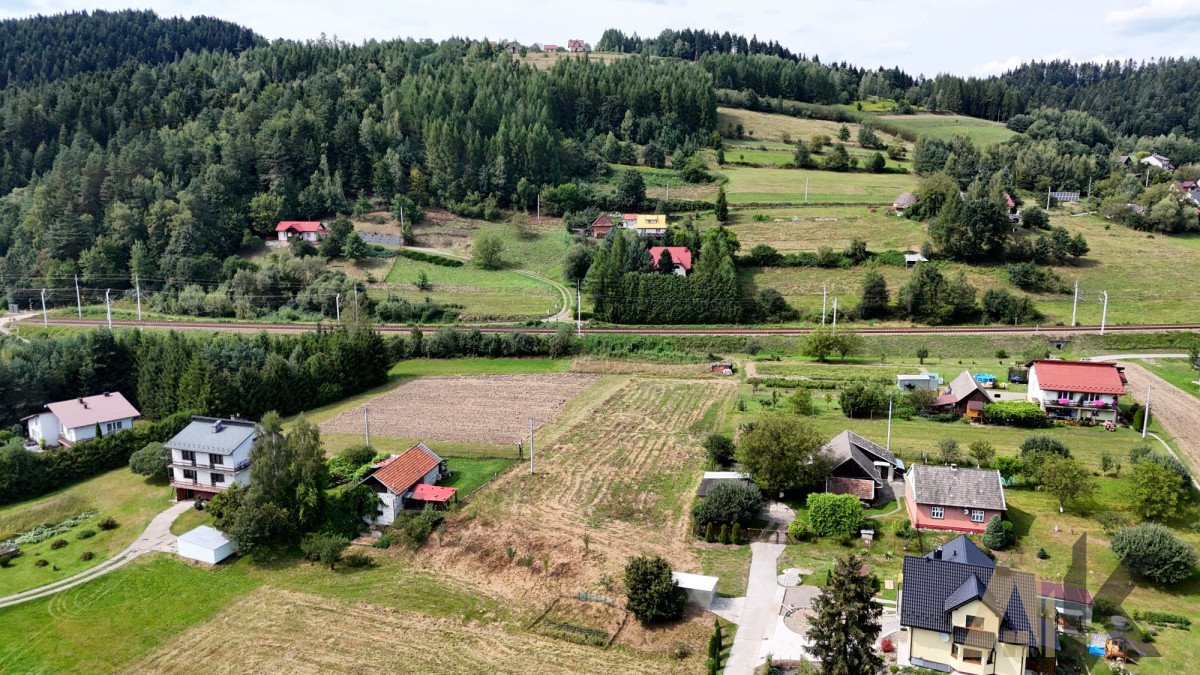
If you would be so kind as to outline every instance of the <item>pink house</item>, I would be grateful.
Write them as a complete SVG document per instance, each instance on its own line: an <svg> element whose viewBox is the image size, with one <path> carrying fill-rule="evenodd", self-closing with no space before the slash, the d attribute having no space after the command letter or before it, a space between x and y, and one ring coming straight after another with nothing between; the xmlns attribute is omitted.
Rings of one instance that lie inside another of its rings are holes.
<svg viewBox="0 0 1200 675"><path fill-rule="evenodd" d="M995 470L959 468L955 465L945 466L914 465L905 477L905 499L907 511L913 526L918 529L953 531L971 533L982 533L993 516L1004 516L1007 509L1000 474Z"/></svg>

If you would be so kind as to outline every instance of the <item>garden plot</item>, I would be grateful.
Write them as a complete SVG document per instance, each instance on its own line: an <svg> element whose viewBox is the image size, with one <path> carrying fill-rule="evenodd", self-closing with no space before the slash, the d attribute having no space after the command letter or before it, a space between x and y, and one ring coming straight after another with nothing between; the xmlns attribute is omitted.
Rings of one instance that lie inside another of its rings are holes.
<svg viewBox="0 0 1200 675"><path fill-rule="evenodd" d="M352 603L265 587L233 602L212 619L181 634L129 671L149 673L275 672L412 672L415 664L420 672L457 673L502 672L574 673L631 673L696 672L699 668L698 657L679 662L622 650L603 650L527 633L512 633L497 624L431 617L366 603Z"/></svg>
<svg viewBox="0 0 1200 675"><path fill-rule="evenodd" d="M537 374L421 378L407 383L370 401L370 421L372 434L380 436L492 443L515 443L528 437L530 419L536 428L554 419L566 403L596 381L597 376L584 374ZM343 412L319 426L323 433L338 434L362 433L365 411L362 405Z"/></svg>

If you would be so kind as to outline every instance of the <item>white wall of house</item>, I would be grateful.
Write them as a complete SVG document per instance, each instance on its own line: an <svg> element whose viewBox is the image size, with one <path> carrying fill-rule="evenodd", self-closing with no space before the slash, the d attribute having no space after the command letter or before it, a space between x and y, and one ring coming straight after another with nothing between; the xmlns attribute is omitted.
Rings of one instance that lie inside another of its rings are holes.
<svg viewBox="0 0 1200 675"><path fill-rule="evenodd" d="M92 424L63 430L63 434L70 442L78 442L95 438L96 425ZM133 418L123 418L123 419L100 423L102 435L106 436L117 431L132 429L133 423Z"/></svg>
<svg viewBox="0 0 1200 675"><path fill-rule="evenodd" d="M397 494L389 490L377 493L380 501L380 513L369 521L378 525L388 525L394 522L397 513L404 509L405 500L402 494ZM419 483L436 484L442 475L439 467L435 467L420 479Z"/></svg>
<svg viewBox="0 0 1200 675"><path fill-rule="evenodd" d="M1027 401L1037 403L1044 409L1048 406L1064 405L1071 406L1082 406L1081 415L1099 420L1115 420L1117 415L1116 407L1119 396L1111 394L1100 394L1042 389L1038 379L1036 364L1030 368L1028 386L1026 397ZM1093 402L1098 402L1103 405L1094 405ZM1061 404L1060 400L1069 401Z"/></svg>
<svg viewBox="0 0 1200 675"><path fill-rule="evenodd" d="M28 421L28 437L35 442L45 441L46 446L56 446L58 443L57 439L60 433L60 428L58 418L53 413L45 412L32 417Z"/></svg>
<svg viewBox="0 0 1200 675"><path fill-rule="evenodd" d="M681 276L687 276L687 269L683 265L679 264L675 264L673 271L674 275Z"/></svg>

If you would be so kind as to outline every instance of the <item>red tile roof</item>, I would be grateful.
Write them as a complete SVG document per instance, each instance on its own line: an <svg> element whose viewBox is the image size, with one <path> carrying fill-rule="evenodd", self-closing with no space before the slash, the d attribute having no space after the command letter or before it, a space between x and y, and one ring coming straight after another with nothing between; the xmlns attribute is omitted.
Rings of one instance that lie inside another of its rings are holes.
<svg viewBox="0 0 1200 675"><path fill-rule="evenodd" d="M420 481L422 477L438 466L443 460L423 444L417 444L397 457L386 460L378 464L379 468L371 476L393 492L399 494L408 490Z"/></svg>
<svg viewBox="0 0 1200 675"><path fill-rule="evenodd" d="M1113 363L1072 361L1041 360L1033 362L1031 367L1035 371L1039 387L1043 390L1092 393L1111 394L1121 395L1125 393L1120 371Z"/></svg>
<svg viewBox="0 0 1200 675"><path fill-rule="evenodd" d="M835 494L849 494L865 501L872 501L874 498L874 481L867 479L857 479L831 476L827 479L826 488L827 492Z"/></svg>
<svg viewBox="0 0 1200 675"><path fill-rule="evenodd" d="M668 251L674 264L680 265L686 270L690 271L692 268L692 255L691 250L685 247L676 247L678 246L664 247L657 246L649 248L649 254L654 264L657 265L659 258L664 250Z"/></svg>
<svg viewBox="0 0 1200 675"><path fill-rule="evenodd" d="M447 502L455 495L458 489L451 487L446 487L427 484L422 483L417 485L412 494L412 499L421 501L442 503Z"/></svg>
<svg viewBox="0 0 1200 675"><path fill-rule="evenodd" d="M1040 594L1044 597L1052 598L1089 605L1093 604L1093 597L1091 593L1083 588L1058 584L1044 580L1040 580Z"/></svg>
<svg viewBox="0 0 1200 675"><path fill-rule="evenodd" d="M280 221L277 226L276 232L292 229L299 232L317 232L326 229L324 223L317 221Z"/></svg>
<svg viewBox="0 0 1200 675"><path fill-rule="evenodd" d="M1005 199L1007 207L1011 209L1015 207L1015 203L1014 201L1008 192L1004 192L1003 195Z"/></svg>
<svg viewBox="0 0 1200 675"><path fill-rule="evenodd" d="M95 424L140 417L140 412L118 392L110 392L104 394L50 403L46 406L58 419L63 428L69 429L94 426Z"/></svg>

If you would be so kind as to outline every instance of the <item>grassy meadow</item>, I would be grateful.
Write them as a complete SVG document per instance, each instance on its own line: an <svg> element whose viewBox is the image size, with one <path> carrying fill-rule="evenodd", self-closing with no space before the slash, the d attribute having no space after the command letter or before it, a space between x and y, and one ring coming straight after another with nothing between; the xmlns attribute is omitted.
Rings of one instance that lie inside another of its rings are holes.
<svg viewBox="0 0 1200 675"><path fill-rule="evenodd" d="M950 114L921 113L912 115L880 115L879 119L908 132L921 136L946 140L961 135L969 136L978 146L986 146L1006 141L1017 134L1006 128L1003 123Z"/></svg>

